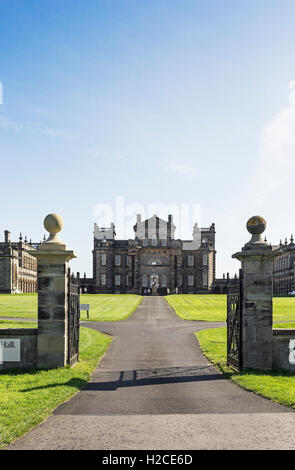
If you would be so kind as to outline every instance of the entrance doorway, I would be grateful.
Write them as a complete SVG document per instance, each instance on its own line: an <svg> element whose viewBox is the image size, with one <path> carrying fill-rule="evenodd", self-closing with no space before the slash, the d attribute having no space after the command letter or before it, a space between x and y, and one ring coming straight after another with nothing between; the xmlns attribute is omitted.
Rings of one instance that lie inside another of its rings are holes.
<svg viewBox="0 0 295 470"><path fill-rule="evenodd" d="M158 288L159 286L159 276L156 274L151 274L150 279L150 284L151 288Z"/></svg>

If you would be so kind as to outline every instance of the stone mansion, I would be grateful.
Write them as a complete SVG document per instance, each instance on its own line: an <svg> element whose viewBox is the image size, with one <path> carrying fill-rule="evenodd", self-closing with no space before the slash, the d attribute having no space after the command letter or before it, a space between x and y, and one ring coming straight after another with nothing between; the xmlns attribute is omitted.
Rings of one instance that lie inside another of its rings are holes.
<svg viewBox="0 0 295 470"><path fill-rule="evenodd" d="M142 294L155 293L162 295L169 293L210 293L215 279L216 256L215 245L215 227L214 223L208 228L199 228L196 223L193 228L192 240L185 240L175 239L174 235L176 227L173 222L172 214L168 216L168 221L162 220L156 215L146 220L141 220L141 216L137 214L137 219L134 229L135 234L134 239L124 240L116 240L115 227L113 223L109 228L101 228L94 224L93 269L93 278L81 278L82 291L90 293L127 293Z"/></svg>

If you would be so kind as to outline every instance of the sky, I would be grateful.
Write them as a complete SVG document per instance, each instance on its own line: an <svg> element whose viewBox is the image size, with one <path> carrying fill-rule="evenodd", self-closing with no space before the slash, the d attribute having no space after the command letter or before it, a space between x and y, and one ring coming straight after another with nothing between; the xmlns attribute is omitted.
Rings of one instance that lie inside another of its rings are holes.
<svg viewBox="0 0 295 470"><path fill-rule="evenodd" d="M238 271L239 262L231 258L250 238L245 225L250 216L260 215L267 220L266 238L270 243L276 244L295 233L294 217L295 123L295 2L291 0L114 0L0 0L0 81L3 89L0 107L1 208L0 233L9 228L13 240L17 240L20 232L36 243L44 236L43 219L49 213L59 213L65 222L60 237L78 257L71 262L72 270L92 275L93 224L107 225L115 221L117 238L133 237L132 226L139 211L147 216L156 213L165 218L171 212L182 238L191 239L193 222L205 228L216 222L217 276Z"/></svg>

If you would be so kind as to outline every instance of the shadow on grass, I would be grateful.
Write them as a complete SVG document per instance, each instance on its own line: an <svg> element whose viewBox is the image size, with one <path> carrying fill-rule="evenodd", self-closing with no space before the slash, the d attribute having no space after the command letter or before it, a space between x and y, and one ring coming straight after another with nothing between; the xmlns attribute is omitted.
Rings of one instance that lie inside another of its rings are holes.
<svg viewBox="0 0 295 470"><path fill-rule="evenodd" d="M217 363L213 364L223 375L225 378L229 379L233 377L250 376L250 375L254 376L277 377L295 377L295 373L287 370L279 369L262 370L258 369L246 369L241 371L237 371L229 367L224 361L223 363Z"/></svg>
<svg viewBox="0 0 295 470"><path fill-rule="evenodd" d="M41 369L33 368L18 368L4 369L0 369L0 377L4 375L6 376L15 377L29 374L31 375L35 375L39 374L43 372L49 372L60 369L60 367L56 367L58 368L39 368ZM65 366L61 368L63 369L70 369L72 368L68 365Z"/></svg>
<svg viewBox="0 0 295 470"><path fill-rule="evenodd" d="M89 381L78 378L72 378L66 382L60 383L54 383L46 385L28 388L19 391L24 392L28 392L36 390L48 389L66 386L75 388L76 389L80 389L84 387ZM51 372L60 368L52 369L53 368L43 369L9 369L0 371L0 376L9 376L12 380L17 377L29 375L33 376L38 375L43 372ZM65 368L70 368L70 366L65 366Z"/></svg>
<svg viewBox="0 0 295 470"><path fill-rule="evenodd" d="M19 391L26 393L26 392L30 392L36 390L52 389L53 388L62 387L66 386L67 387L72 387L76 389L80 389L84 387L88 382L85 380L78 378L71 378L69 381L61 383L55 383L42 386L33 387L21 390Z"/></svg>

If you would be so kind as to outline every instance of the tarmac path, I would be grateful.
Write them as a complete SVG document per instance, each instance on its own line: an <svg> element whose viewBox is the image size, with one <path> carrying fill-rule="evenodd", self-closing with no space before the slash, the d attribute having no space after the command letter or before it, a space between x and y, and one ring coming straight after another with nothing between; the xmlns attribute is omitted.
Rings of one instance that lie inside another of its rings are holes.
<svg viewBox="0 0 295 470"><path fill-rule="evenodd" d="M193 332L224 324L181 320L162 297L145 297L131 317L119 322L82 322L85 326L105 332L114 337L111 346L95 370L89 383L71 399L58 407L49 418L5 449L24 449L81 449L126 450L143 449L147 450L238 449L295 449L295 412L291 409L271 402L239 387L223 377L208 361L201 352Z"/></svg>

